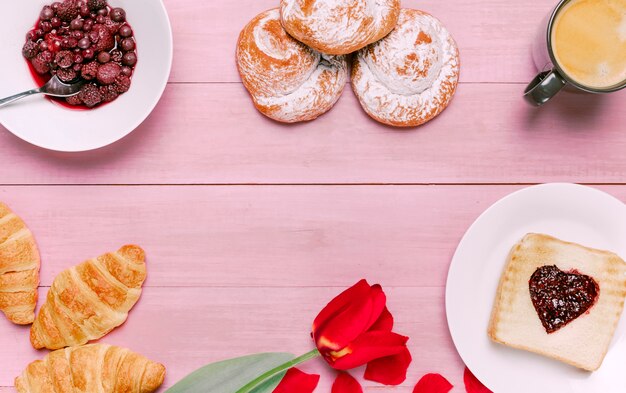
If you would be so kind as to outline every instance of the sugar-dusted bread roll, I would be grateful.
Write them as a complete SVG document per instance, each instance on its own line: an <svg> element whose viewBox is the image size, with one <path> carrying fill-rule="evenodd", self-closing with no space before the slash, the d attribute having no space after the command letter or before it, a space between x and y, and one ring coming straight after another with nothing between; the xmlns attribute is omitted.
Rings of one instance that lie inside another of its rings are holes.
<svg viewBox="0 0 626 393"><path fill-rule="evenodd" d="M396 25L400 11L400 0L281 0L281 18L283 26L291 36L322 53L338 55L349 54L383 38L393 30Z"/></svg>
<svg viewBox="0 0 626 393"><path fill-rule="evenodd" d="M18 393L59 393L63 392L106 393L149 393L154 392L162 385L165 375L165 367L127 349L103 344L95 344L78 347L71 347L51 352L42 360L38 360L28 365L22 375L16 378L15 385Z"/></svg>
<svg viewBox="0 0 626 393"><path fill-rule="evenodd" d="M516 348L526 350L550 357L589 371L597 370L601 365L606 354L623 310L626 293L626 263L614 253L593 249L540 234L528 234L512 249L497 292L488 333L492 340Z"/></svg>
<svg viewBox="0 0 626 393"><path fill-rule="evenodd" d="M240 35L236 53L238 68L244 85L252 97L255 105L260 112L277 121L291 123L312 120L330 110L340 97L348 78L348 66L345 56L330 56L319 53L289 36L280 23L280 15L278 9L272 9L257 16L244 28Z"/></svg>
<svg viewBox="0 0 626 393"><path fill-rule="evenodd" d="M449 104L456 90L460 69L459 54L456 43L448 31L439 20L424 12L411 9L402 9L397 27L385 38L362 49L354 56L352 74L352 86L364 110L373 118L379 122L398 127L411 127L420 125L439 115Z"/></svg>
<svg viewBox="0 0 626 393"><path fill-rule="evenodd" d="M21 218L16 215L4 204L0 202L0 309L8 318L11 322L21 325L31 324L35 317L35 309L38 295L37 290L39 283L40 255L34 237Z"/></svg>
<svg viewBox="0 0 626 393"><path fill-rule="evenodd" d="M62 272L55 278L44 303L31 328L30 337L33 347L37 349L46 348L53 350L69 346L85 345L88 341L99 339L126 321L129 312L139 299L146 276L145 253L139 246L128 245L121 248L116 253L108 253L75 266Z"/></svg>

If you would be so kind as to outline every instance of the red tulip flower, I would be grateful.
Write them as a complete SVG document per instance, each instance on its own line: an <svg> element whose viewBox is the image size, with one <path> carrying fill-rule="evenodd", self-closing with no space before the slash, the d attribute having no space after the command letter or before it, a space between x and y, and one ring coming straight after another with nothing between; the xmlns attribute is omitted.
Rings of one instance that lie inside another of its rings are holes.
<svg viewBox="0 0 626 393"><path fill-rule="evenodd" d="M361 280L357 284L343 292L329 303L319 314L314 321L311 335L315 342L317 349L294 360L290 364L295 365L311 359L312 357L321 355L330 366L339 372L332 389L332 393L362 393L362 389L358 381L344 371L366 365L364 378L373 381L388 385L398 385L405 380L408 367L412 359L406 344L409 338L393 332L393 318L386 306L386 297L380 285L369 285L366 280ZM291 390L301 392L311 389L292 389L297 386L304 386L311 377L299 372L292 372L287 375L273 393L279 393Z"/></svg>
<svg viewBox="0 0 626 393"><path fill-rule="evenodd" d="M316 318L313 325L312 336L320 353L330 366L338 370L348 370L367 364L364 378L387 385L398 385L406 379L406 372L412 359L406 344L409 338L393 332L393 317L386 307L386 297L380 285L370 286L365 279L343 292L329 303Z"/></svg>

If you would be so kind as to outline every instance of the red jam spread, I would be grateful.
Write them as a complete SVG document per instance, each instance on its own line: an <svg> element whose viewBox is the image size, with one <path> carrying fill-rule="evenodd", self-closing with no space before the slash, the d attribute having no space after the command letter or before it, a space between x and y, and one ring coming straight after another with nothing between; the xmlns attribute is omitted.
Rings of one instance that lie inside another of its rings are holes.
<svg viewBox="0 0 626 393"><path fill-rule="evenodd" d="M554 333L588 311L596 302L599 292L599 287L596 281L591 277L574 270L569 272L564 272L555 266L542 266L535 271L529 281L530 297L539 317L547 333Z"/></svg>

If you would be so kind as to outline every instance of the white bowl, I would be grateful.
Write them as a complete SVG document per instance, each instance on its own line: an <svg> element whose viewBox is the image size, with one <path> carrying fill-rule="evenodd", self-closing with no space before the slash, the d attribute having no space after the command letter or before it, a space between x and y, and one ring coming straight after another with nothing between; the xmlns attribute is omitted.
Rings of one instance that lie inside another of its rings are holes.
<svg viewBox="0 0 626 393"><path fill-rule="evenodd" d="M128 22L132 26L137 42L138 59L130 90L111 103L89 110L73 110L50 101L42 96L30 97L0 109L0 123L12 133L31 144L55 151L74 152L92 150L111 144L129 134L145 120L157 104L166 86L170 73L173 55L173 40L170 22L162 0L108 0L112 7L121 7L126 10ZM0 23L0 98L33 88L35 83L21 52L26 33L33 27L43 6L52 3L52 0L39 0L19 1L11 0L3 4L5 19L11 23Z"/></svg>

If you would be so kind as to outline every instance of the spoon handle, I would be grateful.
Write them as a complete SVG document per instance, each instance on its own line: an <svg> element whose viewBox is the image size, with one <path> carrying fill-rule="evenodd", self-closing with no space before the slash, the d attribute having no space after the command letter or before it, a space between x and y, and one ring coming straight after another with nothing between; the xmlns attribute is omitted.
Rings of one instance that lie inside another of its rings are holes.
<svg viewBox="0 0 626 393"><path fill-rule="evenodd" d="M21 93L2 99L0 99L0 108L9 104L13 102L28 96L41 93L41 88L36 88L38 89L34 89Z"/></svg>

